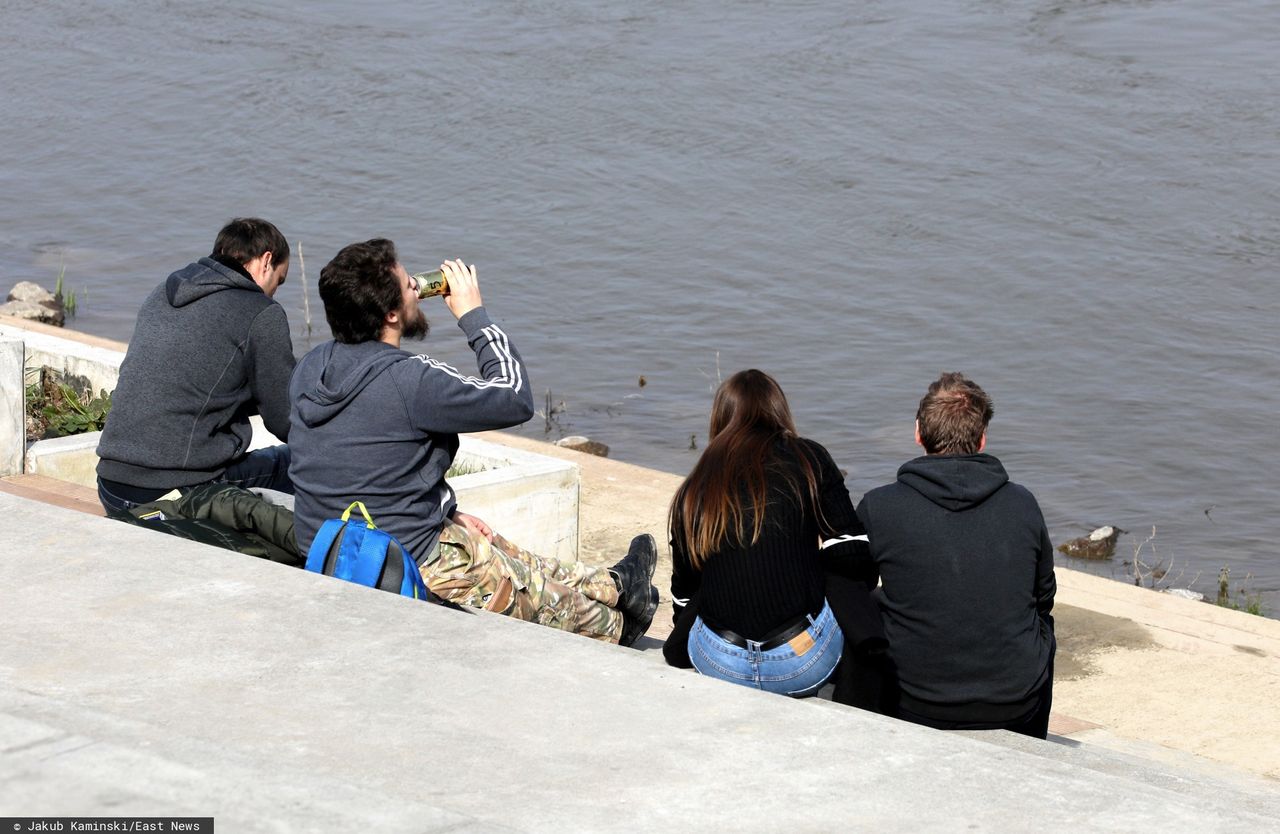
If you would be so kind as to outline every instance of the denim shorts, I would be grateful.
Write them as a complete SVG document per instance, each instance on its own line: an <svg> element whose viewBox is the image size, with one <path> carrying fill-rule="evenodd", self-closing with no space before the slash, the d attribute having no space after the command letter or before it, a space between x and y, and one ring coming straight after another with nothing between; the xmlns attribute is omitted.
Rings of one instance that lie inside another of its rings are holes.
<svg viewBox="0 0 1280 834"><path fill-rule="evenodd" d="M758 643L750 640L746 649L725 640L705 625L699 616L694 623L688 641L689 656L695 669L701 674L741 685L799 698L814 695L832 674L842 655L844 637L826 603L817 617L809 615L810 627L802 634L788 643L766 651L761 650Z"/></svg>

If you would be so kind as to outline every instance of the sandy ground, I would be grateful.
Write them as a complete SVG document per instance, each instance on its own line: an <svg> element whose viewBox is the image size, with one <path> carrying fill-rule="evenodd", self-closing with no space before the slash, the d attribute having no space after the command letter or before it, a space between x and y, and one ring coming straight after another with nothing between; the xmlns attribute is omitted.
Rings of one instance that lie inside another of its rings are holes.
<svg viewBox="0 0 1280 834"><path fill-rule="evenodd" d="M1172 597L1058 567L1059 589L1055 615L1059 647L1056 668L1052 732L1106 745L1110 736L1198 756L1280 781L1280 622ZM584 561L608 566L622 556L632 536L649 531L659 542L660 560L655 580L664 600L647 637L660 641L670 631L670 558L666 538L666 511L680 477L500 433L484 433L483 438L575 462L580 466L580 555Z"/></svg>
<svg viewBox="0 0 1280 834"><path fill-rule="evenodd" d="M1099 724L1124 737L1146 741L1181 750L1280 780L1280 706L1280 679L1274 657L1263 667L1258 657L1252 654L1206 658L1153 646L1145 650L1107 649L1090 656L1091 674L1078 679L1055 682L1055 709Z"/></svg>

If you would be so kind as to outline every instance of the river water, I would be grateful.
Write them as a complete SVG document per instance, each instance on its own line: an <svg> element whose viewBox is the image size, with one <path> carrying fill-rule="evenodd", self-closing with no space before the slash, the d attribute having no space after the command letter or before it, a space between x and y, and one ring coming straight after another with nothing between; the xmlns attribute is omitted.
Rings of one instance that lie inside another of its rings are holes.
<svg viewBox="0 0 1280 834"><path fill-rule="evenodd" d="M379 235L395 239L411 269L459 255L477 263L487 305L525 354L539 401L564 408L521 429L532 437L586 434L612 446L612 457L684 474L705 441L710 392L719 378L749 365L774 373L790 396L802 432L831 448L856 499L911 457L914 405L940 370L964 370L996 400L989 447L1040 499L1056 542L1110 522L1132 531L1098 572L1123 578L1134 547L1156 529L1154 560L1174 568L1166 581L1212 593L1222 565L1280 614L1277 501L1277 257L1280 241L1280 4L1271 0L965 0L545 2L75 2L0 2L0 184L0 281L64 279L80 303L75 328L127 340L140 297L169 272L207 252L219 225L235 214L270 217L302 251L277 298L288 308L300 351L328 335L314 286L321 266L342 244ZM429 352L469 366L466 348L441 303L429 301ZM300 260L305 262L315 331L305 333Z"/></svg>

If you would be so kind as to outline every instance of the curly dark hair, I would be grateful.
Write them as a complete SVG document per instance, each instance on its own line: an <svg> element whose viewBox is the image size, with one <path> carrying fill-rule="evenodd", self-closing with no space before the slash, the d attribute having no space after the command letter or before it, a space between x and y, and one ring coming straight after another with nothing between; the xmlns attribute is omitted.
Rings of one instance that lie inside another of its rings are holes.
<svg viewBox="0 0 1280 834"><path fill-rule="evenodd" d="M319 293L325 308L325 314L335 340L342 343L354 344L377 340L381 335L387 313L399 309L402 302L402 288L395 273L398 257L393 241L385 239L373 239L368 241L350 244L339 251L321 271Z"/></svg>

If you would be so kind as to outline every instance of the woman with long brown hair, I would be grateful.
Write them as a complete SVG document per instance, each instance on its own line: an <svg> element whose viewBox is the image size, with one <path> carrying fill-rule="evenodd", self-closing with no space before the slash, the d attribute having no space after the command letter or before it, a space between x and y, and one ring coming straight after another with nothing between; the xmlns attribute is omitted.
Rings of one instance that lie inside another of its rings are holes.
<svg viewBox="0 0 1280 834"><path fill-rule="evenodd" d="M739 684L798 697L814 694L833 673L846 641L824 596L825 575L821 540L863 532L838 469L823 446L798 436L787 400L774 378L753 368L734 374L719 387L713 401L708 444L699 460L675 494L669 517L673 564L672 587L676 627L663 650L669 663Z"/></svg>

